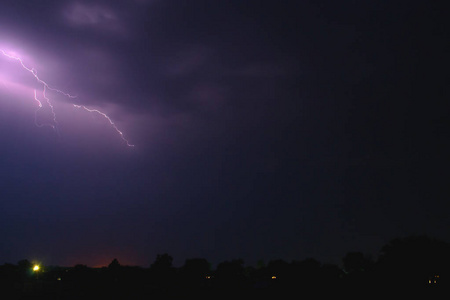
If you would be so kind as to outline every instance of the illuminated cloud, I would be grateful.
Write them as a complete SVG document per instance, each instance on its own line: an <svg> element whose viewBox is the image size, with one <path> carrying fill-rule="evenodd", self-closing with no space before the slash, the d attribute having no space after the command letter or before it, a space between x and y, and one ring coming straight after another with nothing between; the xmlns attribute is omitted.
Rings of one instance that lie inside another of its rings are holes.
<svg viewBox="0 0 450 300"><path fill-rule="evenodd" d="M39 87L37 88L43 92L40 100L35 88L33 92L35 101L40 109L44 100L46 102L51 112L51 117L52 121L48 124L54 129L57 130L57 119L54 107L50 99L47 95L47 91L51 91L72 100L76 98L76 96L71 95L59 89L52 87L38 75L38 71L33 67L27 65L17 54L0 49L0 54L2 57L2 61L6 60L14 62L11 67L11 63L8 68L23 70L23 73L28 73L28 78L34 78ZM97 109L87 107L82 104L73 104L74 108L82 109L91 114L99 115L108 121L109 124L126 144L131 147L132 146L124 136L123 132L118 128L109 115ZM8 88L7 83L10 81L4 80L2 82L4 87ZM38 127L42 127L41 124L36 121L34 122ZM35 112L35 120L38 118ZM7 70L4 66L3 71ZM2 76L0 72L0 79Z"/></svg>
<svg viewBox="0 0 450 300"><path fill-rule="evenodd" d="M0 159L1 227L4 231L1 258L12 263L40 252L52 257L54 264L89 263L89 253L100 256L90 262L97 264L105 251L120 252L122 245L137 250L136 256L127 249L127 255L148 266L153 255L163 250L180 259L204 255L216 261L230 256L254 259L276 257L300 259L299 255L316 256L315 249L340 252L345 250L337 239L362 240L385 215L381 208L394 206L392 220L404 215L405 207L422 203L421 194L437 199L445 193L445 182L431 166L442 166L448 155L445 136L446 105L429 104L442 98L446 78L437 76L447 56L440 32L421 26L424 5L397 6L374 1L345 2L283 1L75 0L0 0L0 49L19 58L51 87L78 96L74 99L45 88L15 60L0 54ZM351 220L351 234L345 234L341 217ZM58 133L50 126L35 126L42 124L55 125L48 97L56 115ZM394 223L387 222L383 229L391 237ZM432 230L448 226L431 220ZM128 147L118 131L122 132L133 148ZM413 209L408 209L412 220L417 224ZM431 159L421 164L420 157ZM424 181L423 186L409 184ZM120 254L102 260L107 262Z"/></svg>
<svg viewBox="0 0 450 300"><path fill-rule="evenodd" d="M68 23L74 26L83 28L84 27L105 31L122 32L124 28L119 19L117 15L111 8L98 4L90 4L75 2L65 8L63 15Z"/></svg>

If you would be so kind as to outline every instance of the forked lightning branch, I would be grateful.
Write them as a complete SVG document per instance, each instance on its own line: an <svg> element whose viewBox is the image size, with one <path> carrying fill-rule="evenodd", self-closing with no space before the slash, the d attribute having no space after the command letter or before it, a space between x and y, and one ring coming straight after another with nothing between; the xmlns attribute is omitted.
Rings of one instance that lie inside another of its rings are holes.
<svg viewBox="0 0 450 300"><path fill-rule="evenodd" d="M6 58L14 61L33 76L38 83L42 85L42 94L45 101L49 107L52 115L53 120L53 124L45 124L51 126L55 130L57 130L57 119L55 111L51 101L46 95L46 91L50 90L71 99L76 98L76 96L70 94L58 89L52 87L38 76L36 69L28 67L19 56L14 55L0 49L0 53ZM82 109L90 113L98 114L99 115L106 119L111 126L117 133L121 139L125 142L128 147L134 147L134 145L129 143L129 142L124 136L123 132L120 130L118 128L109 116L105 113L96 109L91 109L83 105L72 104L74 108ZM41 100L37 97L36 89L34 91L34 100L38 103L38 108L36 112L41 109L43 105ZM44 124L39 124L36 120L35 116L35 124L40 127Z"/></svg>

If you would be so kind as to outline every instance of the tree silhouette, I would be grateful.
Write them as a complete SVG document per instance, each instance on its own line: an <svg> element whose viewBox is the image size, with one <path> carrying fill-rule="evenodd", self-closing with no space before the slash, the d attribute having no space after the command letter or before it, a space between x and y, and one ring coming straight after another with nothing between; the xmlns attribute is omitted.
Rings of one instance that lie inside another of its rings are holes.
<svg viewBox="0 0 450 300"><path fill-rule="evenodd" d="M206 259L200 258L196 258L194 259L187 259L184 265L181 269L180 272L182 284L186 287L192 288L196 288L201 287L206 285L207 281L211 279L211 274L210 265Z"/></svg>
<svg viewBox="0 0 450 300"><path fill-rule="evenodd" d="M361 252L350 252L346 254L346 256L342 259L343 263L345 272L349 273L350 274L364 272L368 271L372 268L374 263L372 259L370 257L366 256Z"/></svg>
<svg viewBox="0 0 450 300"><path fill-rule="evenodd" d="M266 268L267 272L267 278L274 279L276 278L278 284L279 282L283 283L287 281L291 275L292 270L292 266L283 260L279 259L281 260L273 260L269 262Z"/></svg>
<svg viewBox="0 0 450 300"><path fill-rule="evenodd" d="M319 279L321 271L321 266L320 262L313 258L309 258L299 262L295 261L292 264L292 269L290 279L290 284L292 285L298 282L303 288L313 290L311 289L316 289L320 281Z"/></svg>
<svg viewBox="0 0 450 300"><path fill-rule="evenodd" d="M116 270L120 268L120 266L121 266L119 262L115 257L109 265L108 264L108 269L112 270Z"/></svg>
<svg viewBox="0 0 450 300"><path fill-rule="evenodd" d="M162 271L170 269L172 266L173 259L169 254L165 253L163 254L158 254L155 261L151 266L151 268L155 270Z"/></svg>
<svg viewBox="0 0 450 300"><path fill-rule="evenodd" d="M169 254L165 253L163 254L158 254L155 261L150 268L151 280L154 285L159 288L163 289L167 289L173 282L175 274L175 271L172 265L173 258Z"/></svg>
<svg viewBox="0 0 450 300"><path fill-rule="evenodd" d="M182 268L183 273L190 277L201 278L203 279L205 276L209 275L210 271L210 265L206 259L201 258L197 258L195 259L188 259L186 260L184 265Z"/></svg>
<svg viewBox="0 0 450 300"><path fill-rule="evenodd" d="M29 278L32 274L32 263L26 259L21 259L23 260L18 261L17 265L19 274L20 277L24 279Z"/></svg>
<svg viewBox="0 0 450 300"><path fill-rule="evenodd" d="M242 259L236 259L236 260L221 262L217 267L215 275L218 285L222 287L230 288L234 288L241 287L245 284L244 267L243 265L244 263Z"/></svg>
<svg viewBox="0 0 450 300"><path fill-rule="evenodd" d="M379 271L382 272L384 278L388 283L405 286L422 286L427 284L430 277L437 275L448 277L450 268L450 248L447 243L430 238L426 236L413 236L402 239L398 238L391 241L382 248L378 263Z"/></svg>
<svg viewBox="0 0 450 300"><path fill-rule="evenodd" d="M31 261L30 263L27 259L23 259L19 261L18 261L17 265L20 270L27 270L31 268L32 266Z"/></svg>
<svg viewBox="0 0 450 300"><path fill-rule="evenodd" d="M168 253L158 254L149 268L122 266L116 258L105 268L90 268L85 265L76 265L72 268L60 267L46 267L39 277L33 276L32 265L29 260L20 260L17 265L7 264L0 266L0 289L4 295L12 294L14 299L32 298L37 295L55 299L116 298L126 299L147 298L180 298L192 295L198 298L232 297L237 295L250 298L270 297L277 298L314 294L316 298L326 297L330 291L337 297L342 296L348 298L366 296L369 291L373 298L398 295L401 299L424 294L428 298L450 292L450 247L448 243L424 236L412 236L392 240L383 247L376 262L361 252L349 252L342 258L343 268L329 264L322 264L314 259L288 262L281 260L272 260L266 265L259 263L258 267L245 266L242 259L220 262L215 270L211 270L210 265L206 259L200 258L187 259L182 267L176 268L172 266L173 259Z"/></svg>

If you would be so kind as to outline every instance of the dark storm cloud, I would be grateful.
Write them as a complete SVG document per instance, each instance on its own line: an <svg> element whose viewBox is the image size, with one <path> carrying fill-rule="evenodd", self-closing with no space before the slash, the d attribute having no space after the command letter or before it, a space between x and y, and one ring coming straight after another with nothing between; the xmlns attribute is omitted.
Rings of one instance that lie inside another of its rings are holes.
<svg viewBox="0 0 450 300"><path fill-rule="evenodd" d="M49 127L36 127L33 89L43 88L11 62L0 56L1 190L1 226L4 249L0 249L3 261L37 257L58 264L106 264L117 255L120 261L147 265L157 253L169 252L180 265L184 258L202 256L215 262L240 256L252 263L260 258L300 259L307 256L334 260L351 249L372 251L393 235L421 232L445 235L445 218L436 211L444 211L445 177L447 141L444 79L436 75L445 56L439 11L432 4L358 3L347 1L156 1L15 1L0 3L0 48L17 53L51 85L78 96L74 99L51 93L59 123L59 135ZM103 117L72 108L72 102L106 112L136 147L129 150ZM424 197L437 209L424 207ZM39 116L43 119L50 112L42 110Z"/></svg>

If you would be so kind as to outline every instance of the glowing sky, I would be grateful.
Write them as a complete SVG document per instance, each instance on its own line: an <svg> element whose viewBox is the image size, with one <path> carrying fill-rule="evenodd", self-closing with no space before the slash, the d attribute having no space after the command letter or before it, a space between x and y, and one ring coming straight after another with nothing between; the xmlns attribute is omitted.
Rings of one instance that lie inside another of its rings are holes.
<svg viewBox="0 0 450 300"><path fill-rule="evenodd" d="M421 232L443 238L449 235L448 212L448 93L443 73L448 60L445 50L444 17L438 3L404 4L398 2L356 3L352 1L183 1L177 0L105 1L57 0L36 1L8 0L0 2L0 159L0 264L26 258L49 264L107 264L116 256L120 262L148 266L158 253L168 252L179 265L187 258L203 257L215 263L240 256L248 263L276 258L289 260L311 257L335 262L348 251L375 252L388 238ZM26 67L35 70L42 84Z"/></svg>

